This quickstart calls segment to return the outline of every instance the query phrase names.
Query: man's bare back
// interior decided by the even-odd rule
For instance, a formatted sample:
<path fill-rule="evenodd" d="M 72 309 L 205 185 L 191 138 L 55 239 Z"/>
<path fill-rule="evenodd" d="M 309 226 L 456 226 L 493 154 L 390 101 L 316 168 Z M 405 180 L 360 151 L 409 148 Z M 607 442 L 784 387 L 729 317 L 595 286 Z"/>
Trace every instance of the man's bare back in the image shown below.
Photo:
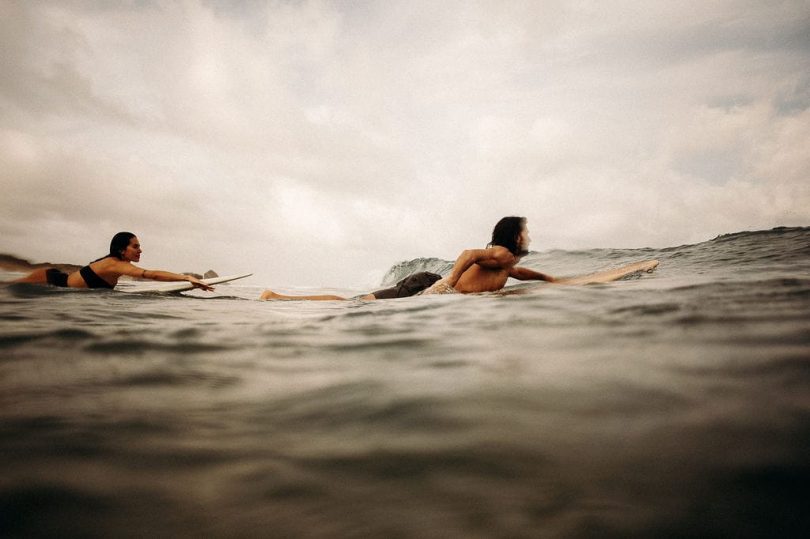
<path fill-rule="evenodd" d="M 509 277 L 521 280 L 535 280 L 554 281 L 553 277 L 525 268 L 518 267 L 517 263 L 527 251 L 531 240 L 524 218 L 504 218 L 493 233 L 493 244 L 496 238 L 498 227 L 508 220 L 511 230 L 504 243 L 510 244 L 511 249 L 495 243 L 485 249 L 464 250 L 457 259 L 450 274 L 423 293 L 427 294 L 452 292 L 467 293 L 475 293 L 497 291 L 504 287 Z"/>
<path fill-rule="evenodd" d="M 467 259 L 471 259 L 475 262 L 462 271 L 455 284 L 451 284 L 454 277 L 454 271 L 448 277 L 448 284 L 461 293 L 475 293 L 493 291 L 503 288 L 509 277 L 510 270 L 517 263 L 518 259 L 504 247 L 497 246 L 488 249 L 464 251 L 460 257 L 462 269 Z"/>

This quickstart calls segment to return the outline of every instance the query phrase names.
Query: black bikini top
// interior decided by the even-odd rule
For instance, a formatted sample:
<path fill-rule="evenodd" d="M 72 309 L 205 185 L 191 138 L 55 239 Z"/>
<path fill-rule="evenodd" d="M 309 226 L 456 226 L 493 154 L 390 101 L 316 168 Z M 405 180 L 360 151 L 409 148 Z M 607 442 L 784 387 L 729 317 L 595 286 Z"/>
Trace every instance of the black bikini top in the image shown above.
<path fill-rule="evenodd" d="M 79 270 L 80 274 L 89 288 L 103 288 L 112 289 L 115 287 L 97 275 L 88 265 L 83 267 Z"/>

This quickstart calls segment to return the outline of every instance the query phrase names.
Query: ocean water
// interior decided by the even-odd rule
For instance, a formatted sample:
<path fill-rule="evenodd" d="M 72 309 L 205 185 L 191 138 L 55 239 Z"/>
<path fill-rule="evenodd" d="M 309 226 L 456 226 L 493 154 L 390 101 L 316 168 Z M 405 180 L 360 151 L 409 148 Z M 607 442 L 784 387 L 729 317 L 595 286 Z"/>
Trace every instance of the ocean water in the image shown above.
<path fill-rule="evenodd" d="M 728 234 L 704 243 L 660 249 L 609 249 L 531 253 L 521 264 L 557 275 L 578 274 L 654 257 L 661 261 L 657 271 L 608 284 L 566 288 L 542 283 L 511 283 L 504 294 L 433 296 L 373 302 L 256 302 L 261 287 L 221 285 L 214 294 L 146 295 L 16 285 L 0 288 L 0 536 L 119 537 L 123 536 L 408 537 L 807 537 L 810 526 L 810 227 Z M 383 284 L 422 268 L 447 271 L 450 262 L 426 258 L 394 266 Z"/>

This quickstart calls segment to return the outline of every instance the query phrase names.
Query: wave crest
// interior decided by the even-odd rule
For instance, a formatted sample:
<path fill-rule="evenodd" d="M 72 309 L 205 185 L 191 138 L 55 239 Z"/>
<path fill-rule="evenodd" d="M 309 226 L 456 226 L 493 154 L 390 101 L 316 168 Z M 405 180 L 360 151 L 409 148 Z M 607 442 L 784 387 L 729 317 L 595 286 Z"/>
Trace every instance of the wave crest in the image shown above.
<path fill-rule="evenodd" d="M 435 258 L 419 258 L 400 262 L 389 268 L 382 280 L 382 286 L 389 286 L 414 273 L 426 271 L 443 275 L 452 268 L 453 262 Z"/>

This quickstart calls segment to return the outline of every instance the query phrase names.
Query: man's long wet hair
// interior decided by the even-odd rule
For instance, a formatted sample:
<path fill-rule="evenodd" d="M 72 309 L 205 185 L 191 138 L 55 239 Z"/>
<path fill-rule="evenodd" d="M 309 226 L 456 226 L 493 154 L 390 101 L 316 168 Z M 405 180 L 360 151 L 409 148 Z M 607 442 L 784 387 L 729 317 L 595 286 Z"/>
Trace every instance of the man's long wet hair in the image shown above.
<path fill-rule="evenodd" d="M 526 222 L 526 217 L 519 217 L 512 216 L 502 218 L 495 226 L 492 233 L 492 239 L 489 245 L 494 246 L 496 245 L 506 247 L 514 256 L 521 256 L 527 254 L 527 251 L 522 251 L 519 244 L 519 237 Z"/>
<path fill-rule="evenodd" d="M 106 257 L 113 257 L 123 261 L 122 251 L 126 250 L 131 240 L 136 235 L 130 232 L 119 232 L 113 236 L 110 244 L 109 253 Z"/>

